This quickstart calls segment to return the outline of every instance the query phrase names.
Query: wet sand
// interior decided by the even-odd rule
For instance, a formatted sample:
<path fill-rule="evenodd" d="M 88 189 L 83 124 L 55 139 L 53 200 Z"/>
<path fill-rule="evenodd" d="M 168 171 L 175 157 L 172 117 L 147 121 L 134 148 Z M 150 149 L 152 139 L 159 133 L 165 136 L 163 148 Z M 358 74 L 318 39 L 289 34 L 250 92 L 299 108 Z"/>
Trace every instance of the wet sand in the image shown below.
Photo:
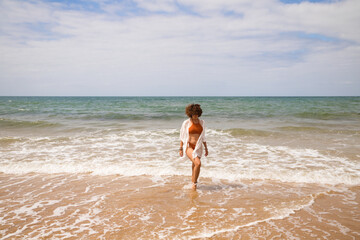
<path fill-rule="evenodd" d="M 350 186 L 340 185 L 334 186 L 298 183 L 286 183 L 271 181 L 249 181 L 233 182 L 201 178 L 198 191 L 190 190 L 190 176 L 174 176 L 152 177 L 145 176 L 127 177 L 117 175 L 95 176 L 88 174 L 26 174 L 20 175 L 0 174 L 0 239 L 155 239 L 309 239 L 360 239 L 360 186 Z"/>

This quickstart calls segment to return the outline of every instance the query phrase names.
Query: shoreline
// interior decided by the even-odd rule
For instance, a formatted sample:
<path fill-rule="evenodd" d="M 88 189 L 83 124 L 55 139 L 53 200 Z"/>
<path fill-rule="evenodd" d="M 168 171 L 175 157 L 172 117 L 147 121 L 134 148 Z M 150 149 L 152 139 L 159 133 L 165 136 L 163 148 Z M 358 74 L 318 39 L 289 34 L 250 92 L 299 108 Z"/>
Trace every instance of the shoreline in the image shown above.
<path fill-rule="evenodd" d="M 116 175 L 96 176 L 89 174 L 33 174 L 17 175 L 0 173 L 0 208 L 3 216 L 0 237 L 4 239 L 24 237 L 28 239 L 47 238 L 83 237 L 93 239 L 102 237 L 106 239 L 125 237 L 129 239 L 149 238 L 154 239 L 170 238 L 175 239 L 213 239 L 233 237 L 240 238 L 262 237 L 279 236 L 286 239 L 290 236 L 304 238 L 328 235 L 333 238 L 349 239 L 360 236 L 358 227 L 360 212 L 358 206 L 360 202 L 360 186 L 329 186 L 301 183 L 285 183 L 273 181 L 254 181 L 246 180 L 238 182 L 200 178 L 199 190 L 195 191 L 187 188 L 191 176 L 170 176 L 160 177 L 138 176 L 128 177 Z"/>

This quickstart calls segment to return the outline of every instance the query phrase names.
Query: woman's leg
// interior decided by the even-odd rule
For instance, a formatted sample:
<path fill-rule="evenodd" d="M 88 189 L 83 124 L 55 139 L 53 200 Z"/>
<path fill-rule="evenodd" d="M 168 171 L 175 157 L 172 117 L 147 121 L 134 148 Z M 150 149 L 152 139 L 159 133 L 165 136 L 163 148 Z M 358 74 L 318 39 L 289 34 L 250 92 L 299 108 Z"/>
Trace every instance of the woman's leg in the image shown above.
<path fill-rule="evenodd" d="M 192 161 L 192 177 L 194 175 L 194 171 L 195 165 Z"/>
<path fill-rule="evenodd" d="M 199 157 L 196 157 L 194 160 L 193 164 L 195 165 L 194 167 L 193 176 L 192 174 L 192 179 L 193 183 L 197 183 L 198 178 L 200 173 L 201 162 Z"/>
<path fill-rule="evenodd" d="M 199 176 L 201 164 L 200 158 L 198 157 L 197 156 L 194 160 L 192 157 L 193 150 L 192 148 L 188 148 L 186 152 L 186 153 L 188 157 L 192 162 L 192 182 L 196 184 Z"/>

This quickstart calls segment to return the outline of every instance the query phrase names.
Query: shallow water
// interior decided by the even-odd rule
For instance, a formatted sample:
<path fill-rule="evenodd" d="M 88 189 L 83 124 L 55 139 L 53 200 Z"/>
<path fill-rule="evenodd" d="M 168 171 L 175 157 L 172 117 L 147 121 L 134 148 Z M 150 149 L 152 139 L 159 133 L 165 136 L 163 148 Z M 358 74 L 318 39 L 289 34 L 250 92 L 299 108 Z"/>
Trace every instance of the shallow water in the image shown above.
<path fill-rule="evenodd" d="M 18 176 L 1 174 L 0 178 L 2 182 L 0 204 L 2 226 L 0 233 L 4 239 L 19 237 L 28 239 L 53 238 L 70 239 L 74 238 L 99 239 L 117 239 L 121 238 L 132 239 L 220 239 L 237 238 L 252 239 L 256 238 L 273 239 L 307 239 L 311 238 L 346 239 L 355 239 L 359 237 L 360 211 L 358 207 L 360 188 L 339 186 L 333 187 L 299 183 L 284 183 L 272 181 L 242 181 L 236 183 L 224 180 L 215 180 L 203 178 L 197 191 L 191 190 L 187 180 L 183 176 L 161 177 L 140 176 L 136 177 L 127 177 L 115 175 L 103 176 L 94 176 L 87 174 L 29 174 Z"/>

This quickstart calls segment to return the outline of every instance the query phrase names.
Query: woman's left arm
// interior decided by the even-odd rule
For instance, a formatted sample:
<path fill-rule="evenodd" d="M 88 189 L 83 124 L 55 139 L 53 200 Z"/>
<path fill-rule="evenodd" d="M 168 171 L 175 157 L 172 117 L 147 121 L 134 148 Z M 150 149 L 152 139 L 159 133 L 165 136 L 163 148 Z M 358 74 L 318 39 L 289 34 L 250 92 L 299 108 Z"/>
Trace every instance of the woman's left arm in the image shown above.
<path fill-rule="evenodd" d="M 204 130 L 203 129 L 202 136 L 203 134 L 202 138 L 205 149 L 205 156 L 209 155 L 208 154 L 208 150 L 206 141 L 205 132 L 205 121 L 203 120 L 201 120 L 201 124 Z"/>
<path fill-rule="evenodd" d="M 205 149 L 205 156 L 208 156 L 208 152 L 207 143 L 205 142 L 203 142 Z"/>

